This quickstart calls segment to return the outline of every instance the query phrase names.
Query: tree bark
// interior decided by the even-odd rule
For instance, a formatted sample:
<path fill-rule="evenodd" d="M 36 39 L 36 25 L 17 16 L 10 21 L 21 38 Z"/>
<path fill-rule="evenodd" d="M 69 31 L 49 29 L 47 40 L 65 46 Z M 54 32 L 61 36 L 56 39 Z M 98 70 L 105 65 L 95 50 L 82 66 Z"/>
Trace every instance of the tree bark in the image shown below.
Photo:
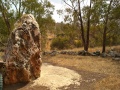
<path fill-rule="evenodd" d="M 114 0 L 111 0 L 109 5 L 108 8 L 107 13 L 105 19 L 104 29 L 103 36 L 103 42 L 102 53 L 105 53 L 106 49 L 106 33 L 108 28 L 107 23 L 108 25 L 108 19 L 111 7 L 111 5 L 113 1 Z"/>
<path fill-rule="evenodd" d="M 85 51 L 86 47 L 85 40 L 84 31 L 83 22 L 81 13 L 80 0 L 78 0 L 78 5 L 79 13 L 79 17 L 78 15 L 81 27 L 81 32 L 82 40 L 84 48 Z"/>
<path fill-rule="evenodd" d="M 85 47 L 86 45 L 85 51 L 88 51 L 89 45 L 89 38 L 90 26 L 90 20 L 91 8 L 91 0 L 90 0 L 90 4 L 88 14 L 88 15 L 87 28 L 87 34 L 86 43 Z"/>

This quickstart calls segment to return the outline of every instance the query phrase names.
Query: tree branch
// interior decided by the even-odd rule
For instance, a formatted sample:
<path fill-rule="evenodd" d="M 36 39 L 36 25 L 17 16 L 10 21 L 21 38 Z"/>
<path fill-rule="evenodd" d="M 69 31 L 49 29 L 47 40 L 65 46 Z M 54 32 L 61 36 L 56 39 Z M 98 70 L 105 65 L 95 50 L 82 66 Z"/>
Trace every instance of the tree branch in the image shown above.
<path fill-rule="evenodd" d="M 73 7 L 64 0 L 63 1 L 63 2 L 73 9 L 75 9 Z"/>
<path fill-rule="evenodd" d="M 16 4 L 11 0 L 11 2 L 14 6 L 17 12 L 18 12 L 17 5 L 18 4 Z"/>

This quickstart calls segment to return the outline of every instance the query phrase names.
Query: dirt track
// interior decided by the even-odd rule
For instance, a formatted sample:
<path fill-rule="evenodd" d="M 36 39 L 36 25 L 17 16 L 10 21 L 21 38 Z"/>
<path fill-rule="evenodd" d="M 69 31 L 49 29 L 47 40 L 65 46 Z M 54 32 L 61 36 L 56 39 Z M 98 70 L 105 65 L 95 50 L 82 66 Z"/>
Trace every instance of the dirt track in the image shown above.
<path fill-rule="evenodd" d="M 77 72 L 66 68 L 55 66 L 45 63 L 42 66 L 42 68 L 41 77 L 28 84 L 24 86 L 23 84 L 18 84 L 11 86 L 6 86 L 4 90 L 18 90 L 16 89 L 21 90 L 59 90 L 68 89 L 68 86 L 72 85 L 73 86 L 75 87 L 73 88 L 78 88 L 76 87 L 80 86 L 81 83 L 80 83 L 82 80 L 81 75 L 77 73 Z"/>
<path fill-rule="evenodd" d="M 104 77 L 105 77 L 105 76 L 98 73 L 96 73 L 85 71 L 76 70 L 72 67 L 67 67 L 70 69 L 64 68 L 66 67 L 61 67 L 53 65 L 46 63 L 45 62 L 42 66 L 42 70 L 41 77 L 37 79 L 32 82 L 26 84 L 22 83 L 15 84 L 13 85 L 6 86 L 5 85 L 4 90 L 94 90 L 93 86 L 91 85 L 94 83 Z"/>

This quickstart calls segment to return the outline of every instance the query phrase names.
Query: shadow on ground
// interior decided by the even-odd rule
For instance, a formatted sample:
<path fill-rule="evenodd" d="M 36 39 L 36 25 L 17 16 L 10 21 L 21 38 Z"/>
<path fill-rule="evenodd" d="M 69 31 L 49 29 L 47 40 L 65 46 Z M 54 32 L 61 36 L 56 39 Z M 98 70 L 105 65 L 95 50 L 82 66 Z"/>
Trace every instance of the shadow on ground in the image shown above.
<path fill-rule="evenodd" d="M 18 83 L 18 84 L 6 85 L 4 86 L 3 90 L 17 90 L 27 85 L 29 83 Z"/>

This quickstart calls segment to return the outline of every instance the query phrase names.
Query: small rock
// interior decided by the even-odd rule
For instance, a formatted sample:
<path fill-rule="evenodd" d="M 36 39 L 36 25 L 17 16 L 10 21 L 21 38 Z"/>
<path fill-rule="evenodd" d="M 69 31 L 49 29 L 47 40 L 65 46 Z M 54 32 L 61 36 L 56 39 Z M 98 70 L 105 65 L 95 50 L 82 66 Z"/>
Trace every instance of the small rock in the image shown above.
<path fill-rule="evenodd" d="M 78 55 L 83 55 L 84 57 L 87 53 L 87 51 L 83 50 L 81 51 L 80 52 L 79 50 Z"/>
<path fill-rule="evenodd" d="M 102 53 L 101 56 L 102 57 L 106 57 L 108 55 L 106 53 Z"/>
<path fill-rule="evenodd" d="M 52 56 L 53 56 L 57 55 L 57 51 L 53 51 L 49 54 Z"/>
<path fill-rule="evenodd" d="M 112 58 L 112 60 L 120 61 L 120 58 Z"/>
<path fill-rule="evenodd" d="M 97 51 L 92 53 L 92 56 L 99 56 L 101 54 L 99 49 L 98 51 L 97 49 Z"/>

